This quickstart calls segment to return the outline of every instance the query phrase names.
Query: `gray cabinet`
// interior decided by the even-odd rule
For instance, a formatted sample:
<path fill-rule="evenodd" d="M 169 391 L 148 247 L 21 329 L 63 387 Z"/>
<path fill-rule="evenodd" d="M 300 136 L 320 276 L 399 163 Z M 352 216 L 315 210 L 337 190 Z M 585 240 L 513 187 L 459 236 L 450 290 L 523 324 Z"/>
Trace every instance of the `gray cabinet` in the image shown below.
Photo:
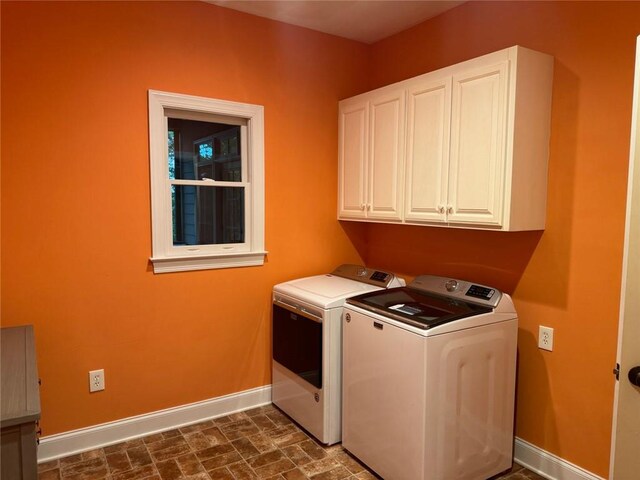
<path fill-rule="evenodd" d="M 40 416 L 39 384 L 36 361 L 33 326 L 4 327 L 0 330 L 1 380 L 1 397 L 0 401 L 1 419 L 1 480 L 37 479 L 37 426 Z"/>

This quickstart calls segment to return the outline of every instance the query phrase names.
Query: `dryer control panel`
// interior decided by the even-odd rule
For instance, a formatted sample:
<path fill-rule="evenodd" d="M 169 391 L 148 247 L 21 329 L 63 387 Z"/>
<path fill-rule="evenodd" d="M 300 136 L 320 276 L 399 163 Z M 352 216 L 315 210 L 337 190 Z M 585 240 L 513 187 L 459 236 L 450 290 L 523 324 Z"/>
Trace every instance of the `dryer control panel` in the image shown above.
<path fill-rule="evenodd" d="M 405 281 L 390 272 L 372 269 L 360 265 L 344 264 L 336 268 L 331 274 L 337 276 L 366 283 L 384 288 L 390 288 L 402 286 L 405 286 Z"/>

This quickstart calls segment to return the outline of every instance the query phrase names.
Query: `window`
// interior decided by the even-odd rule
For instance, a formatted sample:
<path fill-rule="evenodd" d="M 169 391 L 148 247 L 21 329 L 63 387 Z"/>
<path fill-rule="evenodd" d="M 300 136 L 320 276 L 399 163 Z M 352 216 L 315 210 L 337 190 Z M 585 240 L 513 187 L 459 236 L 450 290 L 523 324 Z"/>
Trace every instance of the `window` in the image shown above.
<path fill-rule="evenodd" d="M 149 91 L 149 116 L 153 250 L 152 261 L 155 273 L 218 268 L 262 265 L 264 260 L 264 124 L 262 106 L 155 91 Z"/>

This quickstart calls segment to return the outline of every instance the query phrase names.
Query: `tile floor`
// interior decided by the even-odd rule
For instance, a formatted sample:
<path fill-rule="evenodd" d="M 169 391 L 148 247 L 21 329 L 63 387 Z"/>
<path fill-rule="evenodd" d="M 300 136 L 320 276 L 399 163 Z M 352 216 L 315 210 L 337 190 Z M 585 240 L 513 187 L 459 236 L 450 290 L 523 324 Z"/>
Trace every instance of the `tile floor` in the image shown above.
<path fill-rule="evenodd" d="M 374 480 L 378 478 L 339 446 L 323 447 L 314 441 L 275 406 L 269 405 L 204 422 L 44 463 L 39 465 L 39 480 L 243 480 L 247 479 L 294 480 L 310 479 L 317 480 Z M 543 478 L 515 464 L 511 471 L 492 480 L 530 480 Z"/>

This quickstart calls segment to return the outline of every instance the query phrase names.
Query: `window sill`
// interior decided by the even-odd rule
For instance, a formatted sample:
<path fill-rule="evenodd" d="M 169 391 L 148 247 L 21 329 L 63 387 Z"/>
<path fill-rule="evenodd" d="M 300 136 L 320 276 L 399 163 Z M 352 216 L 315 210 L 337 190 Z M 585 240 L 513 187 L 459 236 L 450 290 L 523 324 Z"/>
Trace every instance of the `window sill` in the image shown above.
<path fill-rule="evenodd" d="M 268 252 L 262 251 L 260 252 L 227 253 L 212 255 L 181 257 L 151 257 L 150 259 L 153 264 L 154 273 L 163 273 L 187 271 L 212 269 L 231 268 L 251 266 L 259 266 L 264 264 L 264 258 Z"/>

